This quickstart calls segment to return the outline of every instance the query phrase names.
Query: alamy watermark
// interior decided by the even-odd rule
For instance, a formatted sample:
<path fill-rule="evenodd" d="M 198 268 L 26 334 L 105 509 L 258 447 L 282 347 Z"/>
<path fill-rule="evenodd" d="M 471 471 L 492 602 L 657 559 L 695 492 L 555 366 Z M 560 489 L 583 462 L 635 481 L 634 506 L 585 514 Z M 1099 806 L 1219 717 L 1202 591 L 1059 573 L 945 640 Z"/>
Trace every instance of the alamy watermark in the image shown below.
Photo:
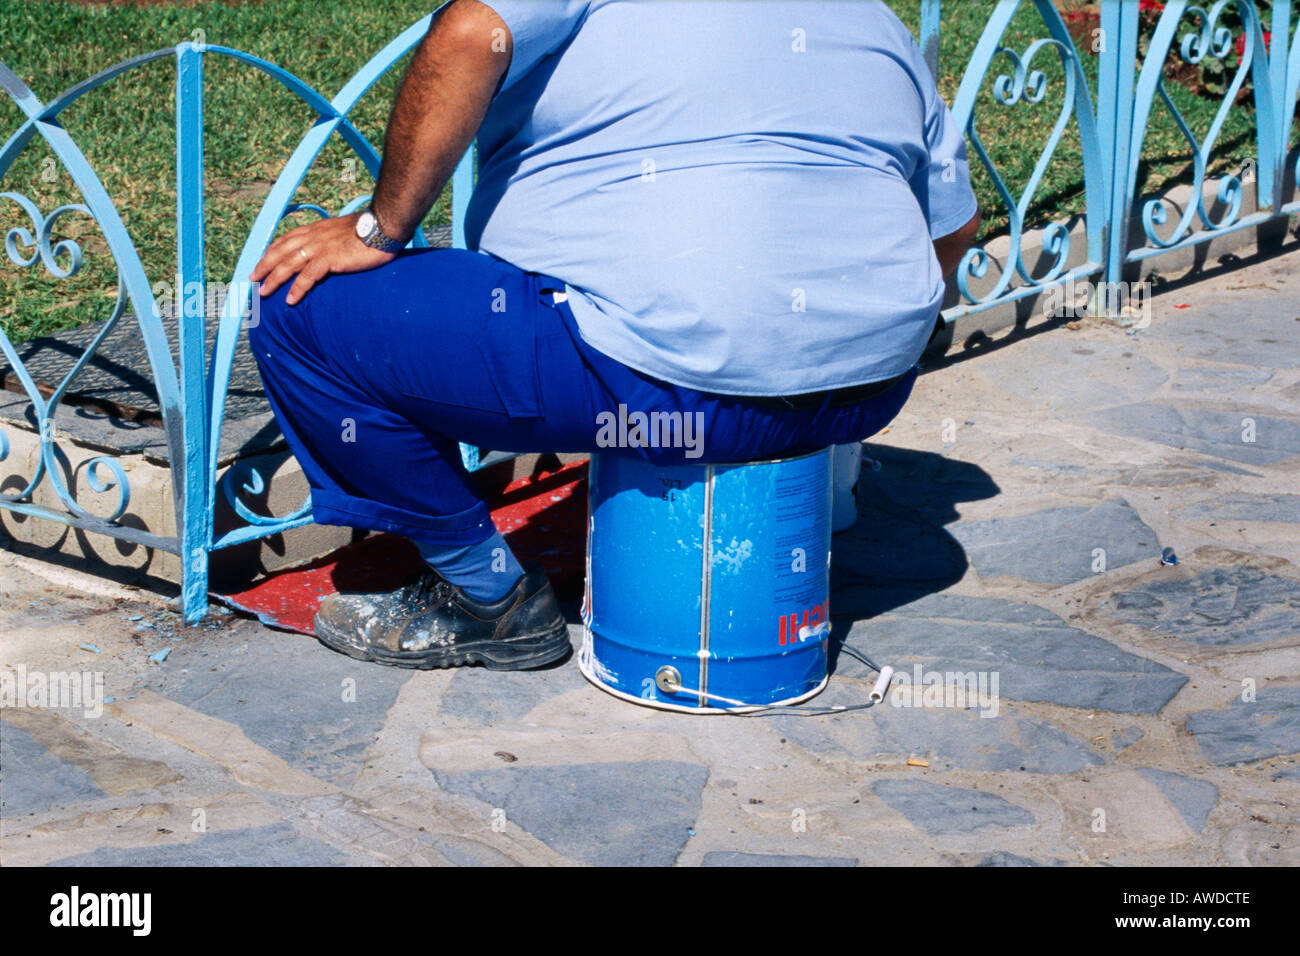
<path fill-rule="evenodd" d="M 947 672 L 923 669 L 919 663 L 914 665 L 912 674 L 899 670 L 894 676 L 890 701 L 896 707 L 978 709 L 982 718 L 996 717 L 999 710 L 999 671 Z"/>
<path fill-rule="evenodd" d="M 51 708 L 82 709 L 85 718 L 97 718 L 103 715 L 104 695 L 104 672 L 28 671 L 25 665 L 19 663 L 13 671 L 0 670 L 0 708 L 21 708 L 44 709 Z"/>
<path fill-rule="evenodd" d="M 135 937 L 148 936 L 151 931 L 152 894 L 148 892 L 81 892 L 80 886 L 73 885 L 67 893 L 56 893 L 50 897 L 51 910 L 49 920 L 51 926 L 68 928 L 87 927 L 117 927 L 130 929 Z"/>
<path fill-rule="evenodd" d="M 261 303 L 260 283 L 244 280 L 227 283 L 218 281 L 202 283 L 195 281 L 185 282 L 179 274 L 174 283 L 164 280 L 155 283 L 151 289 L 155 299 L 153 307 L 154 317 L 163 318 L 164 302 L 171 302 L 171 316 L 191 318 L 220 318 L 226 302 L 232 300 L 241 303 L 238 314 L 247 328 L 259 326 Z"/>
<path fill-rule="evenodd" d="M 626 405 L 619 403 L 616 412 L 607 410 L 597 413 L 595 421 L 597 428 L 596 445 L 601 448 L 683 448 L 685 457 L 689 459 L 699 458 L 703 453 L 703 412 L 658 411 L 652 412 L 634 411 L 629 413 Z"/>
<path fill-rule="evenodd" d="M 1151 307 L 1152 287 L 1150 281 L 1094 283 L 1086 279 L 1078 280 L 1071 276 L 1063 283 L 1054 286 L 1043 294 L 1044 315 L 1056 318 L 1082 318 L 1092 313 L 1118 322 L 1128 318 L 1132 319 L 1131 328 L 1140 330 L 1149 327 L 1151 320 Z"/>

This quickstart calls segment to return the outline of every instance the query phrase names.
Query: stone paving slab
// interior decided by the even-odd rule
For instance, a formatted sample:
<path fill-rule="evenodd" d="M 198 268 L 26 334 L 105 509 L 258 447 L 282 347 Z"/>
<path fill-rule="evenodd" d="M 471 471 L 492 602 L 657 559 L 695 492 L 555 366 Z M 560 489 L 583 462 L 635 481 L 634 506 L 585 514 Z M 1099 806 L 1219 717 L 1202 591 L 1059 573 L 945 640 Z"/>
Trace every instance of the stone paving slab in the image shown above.
<path fill-rule="evenodd" d="M 1111 499 L 1092 506 L 1076 506 L 1047 509 L 1023 515 L 963 523 L 954 528 L 954 534 L 977 571 L 984 576 L 1004 576 L 1056 586 L 1082 581 L 1094 574 L 1100 557 L 1107 567 L 1117 568 L 1160 553 L 1158 536 L 1123 499 Z"/>
<path fill-rule="evenodd" d="M 984 867 L 1030 867 L 1059 866 L 1063 865 L 1063 861 L 1054 859 L 1046 862 L 1042 862 L 1003 851 L 999 851 L 984 858 L 975 866 Z"/>
<path fill-rule="evenodd" d="M 534 767 L 513 767 L 456 774 L 433 771 L 440 787 L 452 793 L 470 795 L 490 805 L 558 851 L 581 862 L 599 865 L 671 865 L 686 845 L 701 809 L 701 794 L 708 777 L 707 767 L 674 761 L 648 760 L 644 761 Z"/>
<path fill-rule="evenodd" d="M 1207 760 L 1216 765 L 1231 765 L 1263 760 L 1279 755 L 1300 753 L 1300 687 L 1271 687 L 1263 689 L 1255 700 L 1247 701 L 1237 698 L 1222 710 L 1200 710 L 1187 715 L 1187 726 L 1201 752 Z"/>
<path fill-rule="evenodd" d="M 100 847 L 88 853 L 55 861 L 54 865 L 71 867 L 138 866 L 212 866 L 221 867 L 374 865 L 363 857 L 349 855 L 296 831 L 287 822 L 269 826 L 204 834 L 191 844 L 126 850 Z"/>
<path fill-rule="evenodd" d="M 1300 455 L 1300 423 L 1261 413 L 1250 407 L 1231 410 L 1147 403 L 1141 403 L 1102 409 L 1079 417 L 1092 426 L 1121 435 L 1165 445 L 1173 449 L 1194 451 L 1253 466 L 1275 464 Z"/>
<path fill-rule="evenodd" d="M 981 367 L 981 374 L 994 381 L 1000 390 L 1020 402 L 1042 405 L 1055 412 L 1106 407 L 1122 402 L 1136 402 L 1147 398 L 1169 380 L 1170 372 L 1142 353 L 1130 338 L 1080 341 L 1077 336 L 1050 336 L 1035 345 L 1037 361 L 1027 366 L 1015 351 L 992 356 Z M 1115 375 L 1104 378 L 1091 373 L 1101 363 L 1115 370 Z M 1069 382 L 1069 388 L 1061 388 L 1061 382 Z"/>
<path fill-rule="evenodd" d="M 1087 742 L 1002 701 L 997 718 L 985 719 L 974 709 L 919 708 L 884 706 L 874 709 L 866 719 L 850 715 L 814 719 L 781 714 L 771 720 L 788 739 L 810 753 L 830 757 L 902 761 L 912 756 L 922 757 L 937 767 L 987 772 L 1026 772 L 1036 774 L 1068 774 L 1105 763 L 1105 756 Z M 870 686 L 866 683 L 846 693 L 842 684 L 826 702 L 831 706 L 862 703 Z"/>
<path fill-rule="evenodd" d="M 491 672 L 481 669 L 459 669 L 455 672 L 439 702 L 438 710 L 440 715 L 459 719 L 479 727 L 518 721 L 538 705 L 563 693 L 584 690 L 587 684 L 575 667 L 561 667 L 532 672 Z"/>
<path fill-rule="evenodd" d="M 731 852 L 711 852 L 705 855 L 701 865 L 708 867 L 819 867 L 823 866 L 838 867 L 854 867 L 860 862 L 856 859 L 844 858 L 796 856 L 769 854 L 751 854 Z"/>
<path fill-rule="evenodd" d="M 1245 367 L 1215 363 L 1208 363 L 1199 365 L 1185 365 L 1177 369 L 1172 385 L 1173 391 L 1194 396 L 1216 391 L 1230 396 L 1269 382 L 1275 374 L 1275 370 L 1271 368 Z"/>
<path fill-rule="evenodd" d="M 85 770 L 60 759 L 45 748 L 23 729 L 8 722 L 0 722 L 0 815 L 11 817 L 77 803 L 105 795 Z"/>
<path fill-rule="evenodd" d="M 994 794 L 968 788 L 948 787 L 917 780 L 882 780 L 872 785 L 873 792 L 917 827 L 929 833 L 963 833 L 985 828 L 1033 825 L 1035 819 L 1032 813 Z"/>
<path fill-rule="evenodd" d="M 150 597 L 0 551 L 0 671 L 84 669 L 104 676 L 104 714 L 6 712 L 0 728 L 0 864 L 605 865 L 770 866 L 1300 865 L 1300 494 L 1300 321 L 1300 253 L 1291 252 L 1155 298 L 1151 326 L 1132 334 L 1103 322 L 1021 332 L 972 359 L 930 367 L 898 420 L 866 444 L 858 525 L 833 541 L 833 671 L 827 691 L 801 709 L 750 717 L 677 715 L 636 707 L 590 686 L 572 659 L 537 673 L 395 671 L 338 656 L 307 638 L 268 631 L 255 621 L 226 617 L 186 628 Z M 875 674 L 838 643 L 900 671 L 893 694 L 864 708 Z M 576 606 L 566 604 L 572 641 L 583 637 Z M 206 810 L 208 830 L 191 832 L 194 810 Z M 1159 564 L 1162 547 L 1177 551 L 1178 565 Z"/>
<path fill-rule="evenodd" d="M 1278 280 L 1265 283 L 1263 288 L 1242 289 L 1246 282 L 1236 283 L 1233 276 L 1225 276 L 1220 285 L 1227 293 L 1210 302 L 1188 309 L 1174 321 L 1153 322 L 1142 334 L 1143 339 L 1158 345 L 1171 347 L 1184 366 L 1190 358 L 1227 363 L 1260 371 L 1300 369 L 1300 352 L 1295 351 L 1295 332 L 1284 323 L 1295 319 L 1294 279 L 1280 270 L 1273 275 Z M 1251 270 L 1251 279 L 1270 269 L 1266 266 Z M 1289 260 L 1279 259 L 1277 264 L 1284 264 Z M 1225 321 L 1225 312 L 1231 320 Z"/>
<path fill-rule="evenodd" d="M 1190 579 L 1152 582 L 1140 588 L 1115 594 L 1111 611 L 1117 619 L 1197 644 L 1230 645 L 1294 638 L 1300 631 L 1300 582 L 1266 573 L 1255 568 L 1239 566 L 1207 570 Z"/>
<path fill-rule="evenodd" d="M 1184 519 L 1209 519 L 1243 521 L 1285 522 L 1293 524 L 1300 513 L 1300 495 L 1288 494 L 1263 495 L 1243 492 L 1228 494 L 1198 502 L 1177 509 L 1172 512 L 1174 517 Z"/>
<path fill-rule="evenodd" d="M 894 611 L 855 626 L 847 638 L 848 643 L 871 655 L 880 655 L 907 668 L 918 665 L 927 671 L 998 674 L 1000 693 L 1014 700 L 1050 702 L 1066 706 L 1096 708 L 1125 713 L 1158 713 L 1186 682 L 1186 676 L 1069 625 L 1050 611 L 1029 603 L 942 594 L 926 596 Z"/>
<path fill-rule="evenodd" d="M 1158 787 L 1167 799 L 1174 804 L 1186 822 L 1198 833 L 1202 832 L 1210 814 L 1218 801 L 1218 789 L 1209 781 L 1195 780 L 1179 774 L 1153 768 L 1142 768 L 1139 772 Z"/>
<path fill-rule="evenodd" d="M 315 643 L 285 632 L 269 631 L 212 648 L 198 648 L 179 641 L 169 655 L 167 668 L 154 668 L 140 685 L 209 716 L 237 724 L 254 741 L 302 771 L 342 785 L 362 769 L 366 753 L 409 673 L 398 669 L 369 667 L 342 655 L 321 655 Z"/>
<path fill-rule="evenodd" d="M 1112 734 L 1110 738 L 1111 747 L 1117 752 L 1125 749 L 1139 742 L 1145 735 L 1142 729 L 1136 726 L 1130 726 Z"/>

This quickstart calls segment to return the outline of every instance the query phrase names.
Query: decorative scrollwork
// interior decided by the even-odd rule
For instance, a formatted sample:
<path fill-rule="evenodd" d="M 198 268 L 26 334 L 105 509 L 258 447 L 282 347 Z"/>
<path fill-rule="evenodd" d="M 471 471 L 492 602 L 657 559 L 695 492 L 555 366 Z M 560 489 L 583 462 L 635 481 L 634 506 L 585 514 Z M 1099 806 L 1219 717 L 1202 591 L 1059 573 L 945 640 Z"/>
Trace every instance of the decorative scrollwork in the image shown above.
<path fill-rule="evenodd" d="M 126 473 L 117 461 L 101 456 L 85 461 L 87 485 L 97 495 L 117 490 L 117 501 L 108 516 L 94 515 L 79 504 L 63 479 L 57 435 L 56 412 L 72 381 L 92 358 L 105 338 L 111 333 L 126 311 L 128 297 L 119 272 L 116 300 L 112 312 L 72 368 L 48 397 L 43 395 L 4 332 L 0 330 L 0 349 L 32 404 L 40 446 L 40 451 L 34 472 L 19 492 L 0 494 L 0 500 L 14 504 L 30 501 L 37 488 L 46 480 L 69 513 L 78 517 L 110 522 L 118 520 L 129 506 L 130 486 Z M 29 198 L 14 192 L 2 192 L 0 197 L 11 200 L 26 212 L 32 223 L 32 230 L 17 225 L 6 233 L 5 248 L 10 260 L 21 269 L 33 268 L 38 262 L 55 278 L 65 279 L 78 274 L 82 264 L 82 249 L 74 239 L 53 240 L 53 228 L 60 217 L 74 211 L 94 216 L 86 205 L 69 204 L 58 207 L 46 217 Z M 0 461 L 8 456 L 10 445 L 8 438 L 0 432 Z M 100 475 L 104 468 L 111 474 L 107 478 Z"/>
<path fill-rule="evenodd" d="M 11 261 L 21 268 L 30 268 L 39 261 L 52 276 L 62 279 L 78 274 L 82 263 L 82 249 L 74 239 L 64 239 L 51 246 L 53 226 L 57 219 L 68 212 L 75 211 L 91 215 L 91 210 L 83 204 L 69 204 L 58 207 L 46 217 L 41 214 L 37 206 L 26 197 L 14 192 L 0 192 L 0 197 L 11 200 L 25 211 L 33 223 L 35 235 L 23 226 L 12 227 L 5 235 L 5 250 Z M 68 257 L 69 263 L 67 267 L 60 266 L 58 259 L 64 255 Z M 20 245 L 32 251 L 25 257 L 19 250 Z"/>
<path fill-rule="evenodd" d="M 115 459 L 103 456 L 99 456 L 86 461 L 86 473 L 87 483 L 91 490 L 97 494 L 105 494 L 116 489 L 118 493 L 118 503 L 110 515 L 104 517 L 104 520 L 111 522 L 118 520 L 127 510 L 130 500 L 130 487 L 128 478 L 121 464 Z M 99 474 L 101 468 L 107 469 L 111 474 L 111 478 L 107 480 L 102 479 Z M 73 502 L 70 506 L 74 511 L 87 515 Z"/>
<path fill-rule="evenodd" d="M 1257 13 L 1250 0 L 1219 0 L 1207 11 L 1199 6 L 1188 6 L 1181 13 L 1166 11 L 1165 16 L 1197 19 L 1197 25 L 1183 36 L 1177 47 L 1180 58 L 1191 65 L 1199 64 L 1207 57 L 1222 61 L 1233 51 L 1233 30 L 1218 23 L 1222 13 L 1231 4 L 1235 4 L 1245 26 L 1244 39 L 1239 64 L 1204 140 L 1199 142 L 1166 88 L 1162 69 L 1169 46 L 1150 50 L 1142 71 L 1155 70 L 1154 92 L 1171 116 L 1180 134 L 1191 150 L 1193 162 L 1192 202 L 1188 204 L 1171 233 L 1162 237 L 1155 227 L 1165 225 L 1169 218 L 1166 209 L 1171 204 L 1167 197 L 1156 197 L 1143 202 L 1141 216 L 1144 232 L 1150 244 L 1159 248 L 1169 248 L 1179 243 L 1191 233 L 1193 224 L 1198 217 L 1206 231 L 1217 231 L 1229 227 L 1237 220 L 1244 199 L 1244 188 L 1239 175 L 1227 174 L 1220 178 L 1216 190 L 1217 201 L 1227 209 L 1216 222 L 1204 203 L 1208 162 L 1224 122 L 1246 79 L 1256 54 Z"/>
<path fill-rule="evenodd" d="M 261 495 L 266 489 L 266 483 L 259 469 L 249 462 L 238 462 L 229 468 L 218 481 L 219 488 L 232 510 L 246 523 L 260 527 L 270 527 L 296 521 L 311 512 L 310 494 L 299 507 L 287 516 L 261 515 L 251 510 L 238 496 L 241 491 L 249 495 Z"/>
<path fill-rule="evenodd" d="M 1011 252 L 994 286 L 982 295 L 976 295 L 970 287 L 971 280 L 985 278 L 991 259 L 981 248 L 968 251 L 957 271 L 956 280 L 960 293 L 969 302 L 977 304 L 993 300 L 1005 293 L 1016 274 L 1028 285 L 1038 286 L 1056 280 L 1067 267 L 1070 247 L 1069 231 L 1065 224 L 1056 222 L 1047 225 L 1043 236 L 1042 249 L 1051 259 L 1047 270 L 1038 276 L 1032 275 L 1026 266 L 1021 248 L 1026 214 L 1064 131 L 1075 109 L 1077 88 L 1075 51 L 1072 46 L 1053 37 L 1047 37 L 1032 42 L 1022 56 L 1006 46 L 999 46 L 995 54 L 1009 58 L 1012 72 L 999 74 L 991 84 L 995 102 L 1007 107 L 1021 103 L 1036 105 L 1044 100 L 1048 87 L 1046 71 L 1032 68 L 1034 58 L 1047 48 L 1055 51 L 1062 65 L 1065 77 L 1060 110 L 1033 170 L 1019 198 L 1014 198 L 981 140 L 972 114 L 967 130 L 972 145 L 1008 212 Z"/>
<path fill-rule="evenodd" d="M 1201 6 L 1188 6 L 1183 15 L 1199 17 L 1201 28 L 1187 33 L 1181 40 L 1179 48 L 1181 59 L 1190 64 L 1200 64 L 1207 54 L 1216 59 L 1224 59 L 1232 49 L 1232 30 L 1226 26 L 1216 25 L 1223 8 L 1230 0 L 1220 0 L 1208 15 Z"/>
<path fill-rule="evenodd" d="M 960 292 L 968 301 L 975 302 L 980 300 L 969 288 L 968 283 L 970 279 L 983 279 L 987 274 L 991 257 L 987 253 L 983 247 L 971 247 L 964 255 L 960 263 L 955 276 Z M 985 296 L 986 300 L 992 296 Z"/>
<path fill-rule="evenodd" d="M 1013 106 L 1023 98 L 1029 103 L 1036 104 L 1042 100 L 1046 93 L 1047 87 L 1046 74 L 1040 70 L 1028 70 L 1029 62 L 1044 44 L 1057 42 L 1048 38 L 1034 44 L 1027 50 L 1027 56 L 1023 59 L 1013 50 L 1004 46 L 998 48 L 997 53 L 1005 56 L 1013 61 L 1014 67 L 1011 75 L 1001 74 L 995 80 L 992 87 L 994 98 L 1002 106 Z"/>

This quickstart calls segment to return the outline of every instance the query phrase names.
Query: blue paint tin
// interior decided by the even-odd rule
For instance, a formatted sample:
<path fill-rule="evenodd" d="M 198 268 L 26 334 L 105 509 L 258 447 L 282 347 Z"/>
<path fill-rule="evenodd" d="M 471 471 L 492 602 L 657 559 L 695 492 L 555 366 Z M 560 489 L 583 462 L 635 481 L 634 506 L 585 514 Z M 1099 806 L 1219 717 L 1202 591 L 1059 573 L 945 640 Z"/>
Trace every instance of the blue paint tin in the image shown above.
<path fill-rule="evenodd" d="M 589 473 L 589 522 L 583 646 L 578 660 L 583 674 L 604 691 L 643 705 L 701 713 L 797 703 L 815 695 L 826 685 L 829 623 L 829 575 L 832 489 L 830 448 L 788 459 L 738 464 L 660 466 L 612 455 L 592 455 Z"/>

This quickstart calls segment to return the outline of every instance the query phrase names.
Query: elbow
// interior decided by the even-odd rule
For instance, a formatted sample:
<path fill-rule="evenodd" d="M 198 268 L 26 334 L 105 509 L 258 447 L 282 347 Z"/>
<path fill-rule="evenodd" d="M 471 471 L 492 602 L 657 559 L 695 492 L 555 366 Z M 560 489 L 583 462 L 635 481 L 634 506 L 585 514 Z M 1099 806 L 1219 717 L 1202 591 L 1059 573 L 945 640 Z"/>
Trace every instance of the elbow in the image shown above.
<path fill-rule="evenodd" d="M 489 6 L 476 0 L 453 0 L 441 8 L 435 16 L 426 39 L 436 43 L 441 47 L 471 56 L 490 54 L 501 57 L 508 63 L 513 51 L 512 36 L 504 20 Z"/>

